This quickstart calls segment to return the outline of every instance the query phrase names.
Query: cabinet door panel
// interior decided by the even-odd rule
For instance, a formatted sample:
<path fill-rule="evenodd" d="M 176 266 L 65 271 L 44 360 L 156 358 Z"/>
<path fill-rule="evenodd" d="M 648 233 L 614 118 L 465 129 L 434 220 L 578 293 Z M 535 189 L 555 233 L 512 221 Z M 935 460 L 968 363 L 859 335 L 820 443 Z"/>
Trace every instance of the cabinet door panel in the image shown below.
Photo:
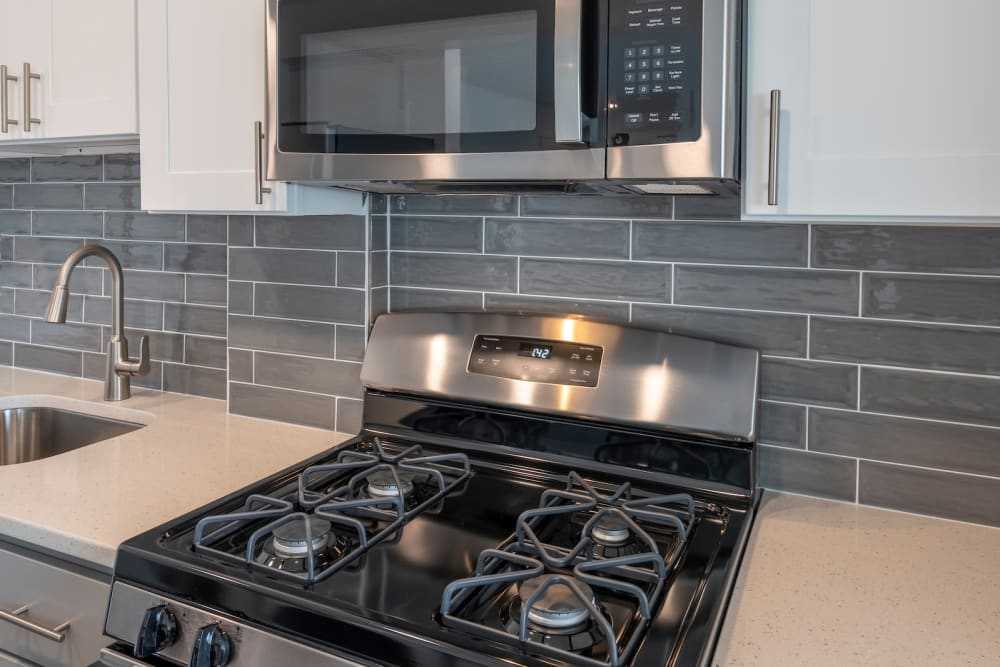
<path fill-rule="evenodd" d="M 38 125 L 33 125 L 31 133 L 25 133 L 23 118 L 24 81 L 22 76 L 24 63 L 47 67 L 50 35 L 47 30 L 51 17 L 49 1 L 23 2 L 11 0 L 0 0 L 0 65 L 7 65 L 9 75 L 18 77 L 17 82 L 6 82 L 9 107 L 8 117 L 17 121 L 17 125 L 10 125 L 7 133 L 0 133 L 0 141 L 23 139 L 37 135 Z M 33 102 L 43 94 L 38 81 L 32 81 Z M 34 111 L 39 108 L 36 101 L 33 106 Z M 36 111 L 33 116 L 38 116 Z"/>
<path fill-rule="evenodd" d="M 1000 77 L 1000 47 L 993 33 L 1000 16 L 1000 5 L 990 0 L 958 0 L 943 5 L 926 0 L 842 0 L 834 4 L 822 0 L 756 0 L 750 3 L 748 77 L 748 158 L 745 194 L 747 214 L 779 216 L 946 217 L 1000 215 L 1000 190 L 991 184 L 1000 173 L 1000 132 L 992 118 L 1000 98 L 1000 88 L 992 84 Z M 767 178 L 769 90 L 782 90 L 778 207 L 766 205 Z"/>

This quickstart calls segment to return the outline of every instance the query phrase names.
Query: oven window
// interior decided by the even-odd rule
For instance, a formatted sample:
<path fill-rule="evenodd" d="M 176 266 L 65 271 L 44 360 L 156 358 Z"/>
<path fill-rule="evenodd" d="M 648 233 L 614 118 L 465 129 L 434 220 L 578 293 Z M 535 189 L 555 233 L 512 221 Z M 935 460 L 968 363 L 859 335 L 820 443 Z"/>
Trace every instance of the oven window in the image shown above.
<path fill-rule="evenodd" d="M 538 150 L 551 134 L 552 40 L 540 37 L 552 32 L 552 0 L 503 1 L 501 11 L 492 3 L 439 1 L 425 2 L 284 0 L 279 2 L 277 75 L 279 147 L 284 152 L 329 153 L 439 153 Z"/>

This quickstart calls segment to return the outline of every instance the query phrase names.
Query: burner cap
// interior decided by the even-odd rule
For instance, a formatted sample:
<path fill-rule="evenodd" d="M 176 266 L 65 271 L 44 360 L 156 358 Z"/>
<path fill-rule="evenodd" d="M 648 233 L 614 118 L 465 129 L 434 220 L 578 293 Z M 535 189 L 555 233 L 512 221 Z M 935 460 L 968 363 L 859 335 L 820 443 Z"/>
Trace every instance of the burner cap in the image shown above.
<path fill-rule="evenodd" d="M 528 618 L 534 623 L 543 628 L 564 629 L 582 625 L 588 618 L 590 612 L 567 585 L 560 583 L 554 583 L 547 588 L 543 594 L 528 611 Z M 544 584 L 555 575 L 543 575 L 521 582 L 517 590 L 522 604 L 527 604 L 532 595 Z M 577 585 L 590 600 L 594 600 L 593 590 L 586 584 L 576 580 Z"/>
<path fill-rule="evenodd" d="M 308 550 L 305 521 L 300 520 L 290 522 L 280 526 L 273 531 L 273 547 L 276 555 L 285 558 L 295 558 L 307 556 Z M 328 544 L 331 525 L 329 521 L 310 517 L 308 521 L 312 534 L 312 545 L 314 553 L 323 549 Z"/>
<path fill-rule="evenodd" d="M 594 540 L 601 545 L 614 546 L 620 545 L 628 542 L 631 537 L 631 531 L 627 523 L 621 517 L 614 514 L 607 514 L 599 519 L 593 527 L 591 534 Z"/>
<path fill-rule="evenodd" d="M 411 494 L 413 490 L 413 481 L 405 475 L 397 473 L 402 488 L 397 488 L 397 484 L 396 477 L 388 470 L 380 470 L 373 473 L 367 477 L 368 485 L 368 494 L 373 497 L 393 497 L 401 495 L 405 498 Z"/>

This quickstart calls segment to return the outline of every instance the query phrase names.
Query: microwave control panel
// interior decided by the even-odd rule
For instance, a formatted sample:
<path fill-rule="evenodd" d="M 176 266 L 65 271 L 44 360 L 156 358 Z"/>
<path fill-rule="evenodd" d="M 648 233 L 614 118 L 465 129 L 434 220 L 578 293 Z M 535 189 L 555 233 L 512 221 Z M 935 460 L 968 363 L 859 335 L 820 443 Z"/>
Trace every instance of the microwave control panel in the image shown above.
<path fill-rule="evenodd" d="M 609 70 L 609 121 L 608 144 L 612 146 L 642 145 L 697 141 L 701 134 L 703 18 L 703 0 L 610 0 Z"/>
<path fill-rule="evenodd" d="M 585 387 L 597 387 L 603 354 L 603 347 L 567 342 L 488 335 L 476 335 L 468 366 L 468 372 L 524 381 Z"/>

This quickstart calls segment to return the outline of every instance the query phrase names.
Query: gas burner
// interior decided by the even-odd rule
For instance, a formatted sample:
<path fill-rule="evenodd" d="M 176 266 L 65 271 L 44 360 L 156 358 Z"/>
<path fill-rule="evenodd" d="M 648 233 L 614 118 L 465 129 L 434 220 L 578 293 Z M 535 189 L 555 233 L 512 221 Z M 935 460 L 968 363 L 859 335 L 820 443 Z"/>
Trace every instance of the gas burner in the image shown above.
<path fill-rule="evenodd" d="M 571 633 L 583 626 L 588 621 L 589 611 L 584 604 L 566 584 L 558 582 L 548 583 L 557 575 L 541 575 L 518 584 L 518 597 L 522 606 L 527 604 L 539 589 L 549 584 L 528 611 L 528 619 L 538 627 L 548 632 Z M 595 602 L 593 590 L 584 582 L 575 582 L 589 601 Z"/>
<path fill-rule="evenodd" d="M 391 498 L 400 496 L 407 498 L 413 493 L 414 487 L 413 477 L 401 474 L 395 474 L 388 470 L 379 470 L 366 477 L 367 485 L 366 491 L 369 496 L 375 498 Z"/>
<path fill-rule="evenodd" d="M 311 517 L 306 521 L 298 521 L 285 524 L 274 529 L 272 543 L 276 555 L 286 558 L 304 557 L 309 551 L 309 542 L 311 541 L 313 552 L 323 549 L 329 541 L 331 525 L 329 521 Z M 311 535 L 311 540 L 307 536 L 307 522 Z"/>
<path fill-rule="evenodd" d="M 620 517 L 613 515 L 607 515 L 600 518 L 594 525 L 592 529 L 591 536 L 596 544 L 605 547 L 619 547 L 628 543 L 632 537 L 631 531 L 627 523 Z"/>

